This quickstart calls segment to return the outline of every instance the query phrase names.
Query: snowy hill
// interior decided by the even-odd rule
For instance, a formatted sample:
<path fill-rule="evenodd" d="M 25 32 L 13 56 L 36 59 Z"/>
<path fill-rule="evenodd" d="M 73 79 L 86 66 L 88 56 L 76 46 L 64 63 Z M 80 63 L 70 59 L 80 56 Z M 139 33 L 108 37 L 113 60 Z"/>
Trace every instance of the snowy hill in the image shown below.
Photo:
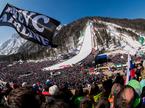
<path fill-rule="evenodd" d="M 92 30 L 93 37 L 92 42 L 93 48 L 98 51 L 102 51 L 109 54 L 116 53 L 126 53 L 130 52 L 131 54 L 135 54 L 138 50 L 139 49 L 145 52 L 145 46 L 140 44 L 138 40 L 141 35 L 144 37 L 145 35 L 145 20 L 143 19 L 134 19 L 136 20 L 122 19 L 105 18 L 101 17 L 85 17 L 87 18 L 82 18 L 64 26 L 63 25 L 61 29 L 58 33 L 53 39 L 53 42 L 58 45 L 58 48 L 53 49 L 41 46 L 25 40 L 16 34 L 13 35 L 11 39 L 8 40 L 0 46 L 0 55 L 4 55 L 19 54 L 17 53 L 23 54 L 23 58 L 28 59 L 37 59 L 42 58 L 51 57 L 54 59 L 58 59 L 59 57 L 64 58 L 68 55 L 70 56 L 78 54 L 82 46 L 83 38 L 80 37 L 84 34 L 84 30 L 88 21 L 92 22 L 93 27 Z"/>
<path fill-rule="evenodd" d="M 90 22 L 89 21 L 86 25 L 86 29 L 84 31 L 83 36 L 82 34 L 83 40 L 81 47 L 81 48 L 78 54 L 71 58 L 65 61 L 54 65 L 50 67 L 45 68 L 42 70 L 54 70 L 66 67 L 72 66 L 77 63 L 78 63 L 89 56 L 90 55 L 92 51 L 92 46 L 93 48 L 92 43 L 92 38 L 93 40 L 92 33 L 92 23 Z"/>
<path fill-rule="evenodd" d="M 19 48 L 25 43 L 26 43 L 26 40 L 22 38 L 17 34 L 13 34 L 11 38 L 12 39 L 9 39 L 5 42 L 2 44 L 1 43 L 0 50 L 0 55 L 7 55 L 14 54 L 18 53 Z"/>
<path fill-rule="evenodd" d="M 95 47 L 102 48 L 104 48 L 102 49 L 106 51 L 104 52 L 109 52 L 120 51 L 120 53 L 128 53 L 128 52 L 133 55 L 137 52 L 140 47 L 143 49 L 145 47 L 140 44 L 138 38 L 139 40 L 140 35 L 145 36 L 140 33 L 136 32 L 134 29 L 122 27 L 116 24 L 102 21 L 99 21 L 100 24 L 104 24 L 105 28 L 103 28 L 103 30 L 100 30 L 96 28 L 98 27 L 94 27 L 95 35 L 103 42 L 99 44 L 97 44 L 99 45 Z M 106 37 L 103 37 L 103 34 L 102 36 L 101 31 L 102 31 L 104 30 L 104 34 L 106 31 Z M 121 32 L 121 30 L 124 30 L 124 32 Z M 132 34 L 129 33 L 131 32 Z M 133 36 L 134 35 L 136 36 Z"/>

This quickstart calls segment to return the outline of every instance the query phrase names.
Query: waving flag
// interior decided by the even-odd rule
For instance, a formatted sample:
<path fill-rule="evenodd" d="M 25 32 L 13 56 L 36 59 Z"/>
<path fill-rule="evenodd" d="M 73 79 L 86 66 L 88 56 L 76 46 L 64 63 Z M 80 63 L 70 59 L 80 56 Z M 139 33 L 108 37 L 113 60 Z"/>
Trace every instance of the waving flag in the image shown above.
<path fill-rule="evenodd" d="M 22 37 L 28 40 L 32 41 L 36 43 L 40 43 L 38 44 L 46 46 L 52 45 L 51 44 L 47 38 L 45 38 L 34 32 L 25 26 L 20 23 L 12 17 L 10 16 L 12 15 L 5 13 L 7 14 L 3 14 L 3 15 L 0 19 L 0 25 L 7 25 L 12 27 L 16 29 L 16 30 L 20 35 Z"/>
<path fill-rule="evenodd" d="M 128 52 L 128 56 L 127 67 L 127 71 L 126 80 L 126 84 L 128 84 L 128 81 L 129 83 L 131 73 L 129 72 L 134 71 L 131 69 L 134 69 L 134 65 L 131 58 L 130 54 Z"/>
<path fill-rule="evenodd" d="M 25 10 L 21 9 L 18 8 L 9 4 L 8 3 L 3 11 L 5 13 L 10 13 L 13 17 L 14 18 L 22 24 L 26 26 L 27 27 L 28 27 L 33 31 L 49 39 L 51 39 L 56 29 L 56 27 L 60 25 L 60 22 L 52 18 L 45 15 L 43 15 L 38 13 Z"/>
<path fill-rule="evenodd" d="M 59 27 L 60 22 L 52 18 L 38 13 L 25 10 L 21 9 L 18 8 L 11 5 L 7 4 L 2 13 L 0 17 L 0 25 L 3 26 L 3 25 L 10 26 L 14 27 L 20 35 L 26 39 L 30 40 L 34 42 L 38 42 L 39 44 L 47 46 L 51 44 L 52 44 L 51 46 L 55 47 L 52 43 L 52 39 L 54 34 L 57 27 L 58 25 Z M 25 30 L 25 34 L 24 32 Z"/>

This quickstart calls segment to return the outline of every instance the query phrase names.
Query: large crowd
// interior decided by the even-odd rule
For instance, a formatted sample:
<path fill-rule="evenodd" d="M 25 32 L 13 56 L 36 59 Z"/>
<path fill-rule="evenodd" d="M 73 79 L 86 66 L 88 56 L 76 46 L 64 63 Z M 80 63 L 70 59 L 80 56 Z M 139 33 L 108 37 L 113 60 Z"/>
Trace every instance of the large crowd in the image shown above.
<path fill-rule="evenodd" d="M 134 64 L 132 69 L 130 72 L 130 79 L 128 83 L 126 81 L 126 73 L 122 74 L 110 72 L 113 73 L 109 76 L 100 71 L 98 74 L 90 74 L 83 69 L 94 65 L 88 63 L 92 63 L 93 56 L 91 55 L 84 60 L 80 64 L 76 64 L 72 67 L 69 67 L 62 69 L 51 71 L 42 71 L 42 68 L 53 64 L 55 61 L 45 61 L 36 63 L 28 62 L 17 62 L 12 64 L 6 63 L 0 63 L 0 72 L 1 70 L 0 79 L 1 77 L 0 86 L 0 108 L 145 108 L 145 72 L 142 60 L 140 63 Z"/>
<path fill-rule="evenodd" d="M 89 76 L 84 76 L 89 78 L 82 78 L 84 77 L 80 71 L 82 67 L 82 63 L 84 68 L 85 66 L 85 68 L 89 66 L 88 64 L 91 64 L 94 58 L 93 59 L 93 55 L 89 55 L 85 60 L 82 60 L 81 64 L 76 64 L 72 67 L 68 67 L 64 69 L 61 69 L 49 71 L 44 71 L 42 70 L 43 68 L 51 66 L 51 65 L 56 63 L 58 61 L 53 60 L 37 62 L 30 62 L 24 61 L 20 62 L 8 63 L 9 62 L 0 63 L 0 80 L 6 81 L 7 82 L 11 82 L 20 83 L 27 82 L 32 85 L 35 81 L 36 82 L 40 81 L 38 82 L 44 83 L 46 79 L 51 79 L 59 85 L 62 83 L 60 82 L 69 82 L 73 83 L 72 86 L 71 86 L 72 88 L 75 84 L 74 83 L 78 83 L 78 79 L 80 83 L 83 83 L 83 79 L 90 80 L 91 75 Z M 58 75 L 56 75 L 56 73 L 61 73 Z M 52 72 L 53 74 L 53 75 L 51 74 Z M 91 66 L 93 65 L 89 65 Z"/>

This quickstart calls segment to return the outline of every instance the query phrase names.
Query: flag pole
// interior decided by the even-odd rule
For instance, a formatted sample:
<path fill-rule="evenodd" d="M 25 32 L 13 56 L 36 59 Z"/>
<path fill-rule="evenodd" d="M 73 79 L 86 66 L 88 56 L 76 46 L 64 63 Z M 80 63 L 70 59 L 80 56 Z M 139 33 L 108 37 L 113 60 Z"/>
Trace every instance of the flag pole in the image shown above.
<path fill-rule="evenodd" d="M 126 79 L 126 83 L 125 84 L 127 85 L 129 81 L 130 73 L 130 64 L 131 58 L 129 53 L 128 51 L 128 55 L 127 68 L 127 72 Z"/>

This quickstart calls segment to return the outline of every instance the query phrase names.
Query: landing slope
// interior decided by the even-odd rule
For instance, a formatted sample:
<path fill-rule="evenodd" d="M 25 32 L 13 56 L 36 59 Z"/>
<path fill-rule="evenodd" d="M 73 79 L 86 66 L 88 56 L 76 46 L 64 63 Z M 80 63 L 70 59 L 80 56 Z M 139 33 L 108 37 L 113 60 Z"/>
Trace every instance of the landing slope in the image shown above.
<path fill-rule="evenodd" d="M 72 66 L 72 65 L 77 63 L 86 58 L 92 51 L 92 34 L 91 30 L 92 24 L 87 24 L 86 29 L 84 35 L 84 39 L 80 52 L 75 56 L 65 61 L 58 64 L 56 64 L 52 66 L 44 68 L 43 70 L 54 70 L 62 68 L 65 66 Z"/>

